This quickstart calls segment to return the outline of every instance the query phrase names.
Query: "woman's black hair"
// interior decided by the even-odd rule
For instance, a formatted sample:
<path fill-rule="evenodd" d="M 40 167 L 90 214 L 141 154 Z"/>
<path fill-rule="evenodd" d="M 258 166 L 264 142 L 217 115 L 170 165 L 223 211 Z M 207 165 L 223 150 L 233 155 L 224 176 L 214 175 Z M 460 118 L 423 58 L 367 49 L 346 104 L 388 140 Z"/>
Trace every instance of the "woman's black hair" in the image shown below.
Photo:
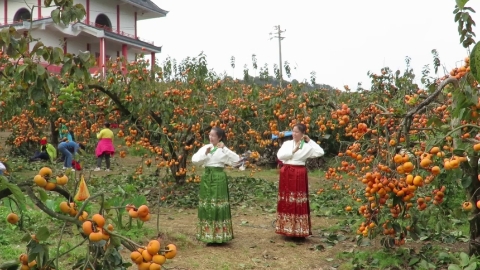
<path fill-rule="evenodd" d="M 106 123 L 103 125 L 107 128 L 110 128 L 110 123 Z"/>
<path fill-rule="evenodd" d="M 221 138 L 220 141 L 224 143 L 226 142 L 226 134 L 224 130 L 218 127 L 213 127 L 212 130 L 216 133 L 219 138 Z"/>
<path fill-rule="evenodd" d="M 72 141 L 75 141 L 75 136 L 73 131 L 69 131 L 70 134 L 72 138 Z"/>
<path fill-rule="evenodd" d="M 86 149 L 86 145 L 82 143 L 79 143 L 79 147 L 83 150 L 85 151 Z"/>
<path fill-rule="evenodd" d="M 306 125 L 299 123 L 297 124 L 295 124 L 294 127 L 297 127 L 298 130 L 304 134 L 305 134 L 307 129 Z"/>

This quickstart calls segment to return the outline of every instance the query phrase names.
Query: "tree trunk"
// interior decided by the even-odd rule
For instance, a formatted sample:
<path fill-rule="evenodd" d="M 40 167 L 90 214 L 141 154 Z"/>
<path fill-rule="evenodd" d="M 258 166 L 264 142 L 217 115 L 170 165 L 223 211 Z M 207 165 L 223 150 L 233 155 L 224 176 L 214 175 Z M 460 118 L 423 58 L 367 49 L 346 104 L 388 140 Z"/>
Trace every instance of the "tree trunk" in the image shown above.
<path fill-rule="evenodd" d="M 172 174 L 175 180 L 176 184 L 180 184 L 181 185 L 185 183 L 186 181 L 186 175 L 177 175 L 177 172 L 179 172 L 179 169 L 182 168 L 186 168 L 187 159 L 184 156 L 179 162 L 179 164 L 178 165 L 174 165 L 171 167 L 170 168 Z"/>
<path fill-rule="evenodd" d="M 55 122 L 54 120 L 50 120 L 51 139 L 51 143 L 55 146 L 59 144 L 58 140 L 59 138 L 57 130 L 56 132 Z"/>

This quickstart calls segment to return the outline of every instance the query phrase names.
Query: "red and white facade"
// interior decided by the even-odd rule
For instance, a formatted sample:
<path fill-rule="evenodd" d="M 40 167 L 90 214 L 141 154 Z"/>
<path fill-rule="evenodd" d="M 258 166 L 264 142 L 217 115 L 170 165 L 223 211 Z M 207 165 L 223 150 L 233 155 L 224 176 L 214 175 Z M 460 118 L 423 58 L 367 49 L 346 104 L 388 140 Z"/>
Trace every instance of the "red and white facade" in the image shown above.
<path fill-rule="evenodd" d="M 155 54 L 161 52 L 161 47 L 137 35 L 137 21 L 141 20 L 165 17 L 168 12 L 160 8 L 150 0 L 74 0 L 74 4 L 82 4 L 86 10 L 86 15 L 83 21 L 64 26 L 55 24 L 50 16 L 52 8 L 42 8 L 43 0 L 28 0 L 24 1 L 12 0 L 0 0 L 0 11 L 3 7 L 4 20 L 0 22 L 0 27 L 13 26 L 19 31 L 23 30 L 28 31 L 32 25 L 32 36 L 41 40 L 47 46 L 63 47 L 64 51 L 76 54 L 80 51 L 90 51 L 97 59 L 97 67 L 91 71 L 103 71 L 104 65 L 108 59 L 123 56 L 129 61 L 135 60 L 137 54 L 151 54 L 152 64 L 155 60 Z M 49 71 L 54 72 L 59 71 L 61 67 L 49 66 Z M 28 6 L 35 6 L 32 17 Z M 29 22 L 31 16 L 34 21 Z"/>

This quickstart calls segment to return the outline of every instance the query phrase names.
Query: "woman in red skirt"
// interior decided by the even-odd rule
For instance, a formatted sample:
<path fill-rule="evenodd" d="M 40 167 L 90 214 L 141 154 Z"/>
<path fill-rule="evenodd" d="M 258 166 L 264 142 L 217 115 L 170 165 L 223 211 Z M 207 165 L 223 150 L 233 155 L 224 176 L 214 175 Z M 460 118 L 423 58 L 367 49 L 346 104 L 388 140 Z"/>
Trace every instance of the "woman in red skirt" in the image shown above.
<path fill-rule="evenodd" d="M 303 238 L 312 234 L 311 227 L 307 171 L 305 163 L 308 158 L 313 158 L 323 156 L 324 152 L 322 148 L 305 134 L 307 127 L 303 124 L 296 124 L 293 128 L 292 133 L 293 140 L 285 141 L 282 145 L 277 154 L 278 159 L 284 163 L 280 171 L 279 190 L 277 208 L 276 233 L 291 237 L 299 237 Z"/>

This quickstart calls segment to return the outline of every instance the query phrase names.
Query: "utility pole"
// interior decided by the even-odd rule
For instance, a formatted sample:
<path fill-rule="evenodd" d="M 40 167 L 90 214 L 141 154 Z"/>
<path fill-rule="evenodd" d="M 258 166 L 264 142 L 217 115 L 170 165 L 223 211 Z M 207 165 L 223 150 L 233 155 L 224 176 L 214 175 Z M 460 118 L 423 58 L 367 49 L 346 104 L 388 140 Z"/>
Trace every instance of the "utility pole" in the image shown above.
<path fill-rule="evenodd" d="M 282 37 L 282 33 L 286 32 L 286 30 L 281 30 L 280 25 L 278 25 L 273 27 L 278 32 L 274 33 L 270 33 L 270 35 L 274 35 L 269 39 L 278 38 L 279 46 L 279 71 L 280 83 L 280 87 L 282 87 L 283 75 L 283 71 L 282 73 L 283 68 L 282 63 L 282 58 L 281 41 L 286 37 Z"/>

